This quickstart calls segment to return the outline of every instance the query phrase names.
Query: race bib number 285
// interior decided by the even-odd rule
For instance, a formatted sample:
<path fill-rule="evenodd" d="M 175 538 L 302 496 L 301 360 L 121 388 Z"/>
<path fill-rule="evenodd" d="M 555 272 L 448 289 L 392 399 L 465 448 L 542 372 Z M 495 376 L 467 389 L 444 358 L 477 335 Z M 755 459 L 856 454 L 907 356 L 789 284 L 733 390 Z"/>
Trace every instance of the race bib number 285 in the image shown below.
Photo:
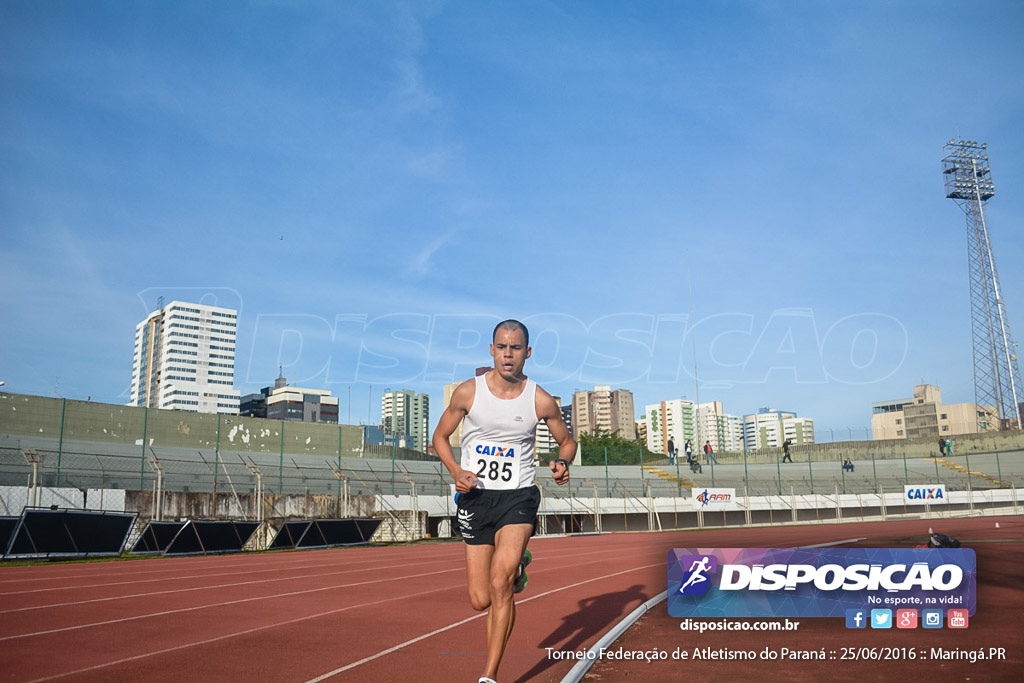
<path fill-rule="evenodd" d="M 518 487 L 520 462 L 514 446 L 482 443 L 475 446 L 473 458 L 474 472 L 481 488 L 488 489 L 514 489 Z"/>

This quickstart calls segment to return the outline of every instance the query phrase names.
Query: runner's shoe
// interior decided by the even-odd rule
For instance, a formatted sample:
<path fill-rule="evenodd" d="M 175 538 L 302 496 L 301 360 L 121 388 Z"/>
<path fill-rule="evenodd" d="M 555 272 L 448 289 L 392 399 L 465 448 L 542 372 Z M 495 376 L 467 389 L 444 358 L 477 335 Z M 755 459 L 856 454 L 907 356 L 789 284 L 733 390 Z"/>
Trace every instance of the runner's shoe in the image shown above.
<path fill-rule="evenodd" d="M 513 587 L 513 592 L 517 594 L 523 591 L 527 585 L 528 581 L 528 577 L 525 569 L 532 561 L 532 554 L 528 549 L 524 553 L 518 568 L 518 572 Z"/>

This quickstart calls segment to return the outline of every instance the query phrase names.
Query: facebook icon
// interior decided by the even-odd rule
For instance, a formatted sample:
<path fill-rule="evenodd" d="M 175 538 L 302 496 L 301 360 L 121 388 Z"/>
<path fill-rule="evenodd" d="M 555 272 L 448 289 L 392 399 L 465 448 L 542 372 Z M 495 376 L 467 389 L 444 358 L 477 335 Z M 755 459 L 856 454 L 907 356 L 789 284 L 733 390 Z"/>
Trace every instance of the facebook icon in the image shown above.
<path fill-rule="evenodd" d="M 866 611 L 862 609 L 846 609 L 846 627 L 858 629 L 866 628 L 867 624 Z"/>

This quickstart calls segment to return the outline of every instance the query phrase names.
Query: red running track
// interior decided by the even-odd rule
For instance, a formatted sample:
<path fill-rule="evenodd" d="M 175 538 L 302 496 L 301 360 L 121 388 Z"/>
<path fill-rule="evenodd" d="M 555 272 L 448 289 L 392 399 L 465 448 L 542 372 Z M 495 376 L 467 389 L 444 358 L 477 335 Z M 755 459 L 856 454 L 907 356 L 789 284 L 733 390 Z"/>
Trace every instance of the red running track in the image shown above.
<path fill-rule="evenodd" d="M 791 683 L 894 681 L 943 683 L 947 681 L 1024 681 L 1024 517 L 943 519 L 832 526 L 831 531 L 865 539 L 845 546 L 876 547 L 907 547 L 926 542 L 929 527 L 957 538 L 962 544 L 975 550 L 977 561 L 977 609 L 966 630 L 932 629 L 848 630 L 843 618 L 801 619 L 798 632 L 708 631 L 701 635 L 680 631 L 681 619 L 669 617 L 663 604 L 649 612 L 613 645 L 626 651 L 656 647 L 672 652 L 678 646 L 692 654 L 694 648 L 763 651 L 766 647 L 779 654 L 783 648 L 800 651 L 825 649 L 826 660 L 721 661 L 701 660 L 650 663 L 607 659 L 597 661 L 588 674 L 588 681 L 679 681 L 682 673 L 708 680 L 784 680 Z M 701 532 L 699 537 L 715 539 L 713 547 L 754 547 L 759 532 L 737 531 Z M 765 531 L 771 547 L 782 537 L 786 545 L 796 546 L 816 543 L 808 533 L 824 528 L 820 526 Z M 1006 658 L 971 661 L 967 658 L 934 659 L 933 648 L 960 655 L 1003 649 Z M 905 657 L 885 661 L 853 659 L 855 652 L 878 652 L 887 647 L 899 653 L 914 652 L 915 659 Z"/>
<path fill-rule="evenodd" d="M 0 680 L 151 681 L 212 680 L 321 681 L 475 681 L 484 663 L 484 617 L 469 607 L 465 587 L 463 547 L 457 542 L 394 547 L 354 548 L 225 556 L 0 567 Z M 500 674 L 500 681 L 560 681 L 575 661 L 549 657 L 549 651 L 577 651 L 593 645 L 609 628 L 666 587 L 666 551 L 672 547 L 788 547 L 862 537 L 878 539 L 878 546 L 923 543 L 928 525 L 957 536 L 956 524 L 979 524 L 963 529 L 976 535 L 995 524 L 995 517 L 981 519 L 627 534 L 533 539 L 529 587 L 517 599 L 517 622 Z M 981 558 L 1008 551 L 1017 555 L 992 582 L 1019 581 L 1024 531 L 1020 518 L 1004 518 L 999 538 L 1018 542 L 979 544 L 979 615 L 964 634 L 965 640 L 997 640 L 995 624 L 1015 616 L 1020 627 L 1024 600 L 1016 583 L 997 595 L 989 593 L 985 576 L 996 566 Z M 678 620 L 669 620 L 662 603 L 622 640 L 640 636 L 650 647 L 679 645 Z M 601 670 L 602 662 L 592 674 L 602 679 L 677 680 L 680 670 Z M 825 634 L 846 636 L 844 625 L 828 623 L 806 632 L 808 642 Z M 1021 663 L 1019 627 L 1010 642 L 1017 674 Z M 656 616 L 663 623 L 645 636 L 643 630 Z M 996 618 L 1000 606 L 1010 612 Z"/>

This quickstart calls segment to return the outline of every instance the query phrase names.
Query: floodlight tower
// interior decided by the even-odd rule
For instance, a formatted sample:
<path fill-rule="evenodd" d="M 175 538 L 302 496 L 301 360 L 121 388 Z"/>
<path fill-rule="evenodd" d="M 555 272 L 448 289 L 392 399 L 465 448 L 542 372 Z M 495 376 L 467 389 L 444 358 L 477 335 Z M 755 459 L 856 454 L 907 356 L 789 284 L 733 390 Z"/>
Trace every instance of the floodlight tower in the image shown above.
<path fill-rule="evenodd" d="M 972 325 L 975 395 L 980 431 L 991 428 L 986 409 L 990 407 L 998 411 L 999 429 L 1021 429 L 1021 378 L 1016 352 L 1000 288 L 996 266 L 983 212 L 984 204 L 995 194 L 987 152 L 987 143 L 951 139 L 944 147 L 945 156 L 943 160 L 946 196 L 956 202 L 966 213 Z"/>

